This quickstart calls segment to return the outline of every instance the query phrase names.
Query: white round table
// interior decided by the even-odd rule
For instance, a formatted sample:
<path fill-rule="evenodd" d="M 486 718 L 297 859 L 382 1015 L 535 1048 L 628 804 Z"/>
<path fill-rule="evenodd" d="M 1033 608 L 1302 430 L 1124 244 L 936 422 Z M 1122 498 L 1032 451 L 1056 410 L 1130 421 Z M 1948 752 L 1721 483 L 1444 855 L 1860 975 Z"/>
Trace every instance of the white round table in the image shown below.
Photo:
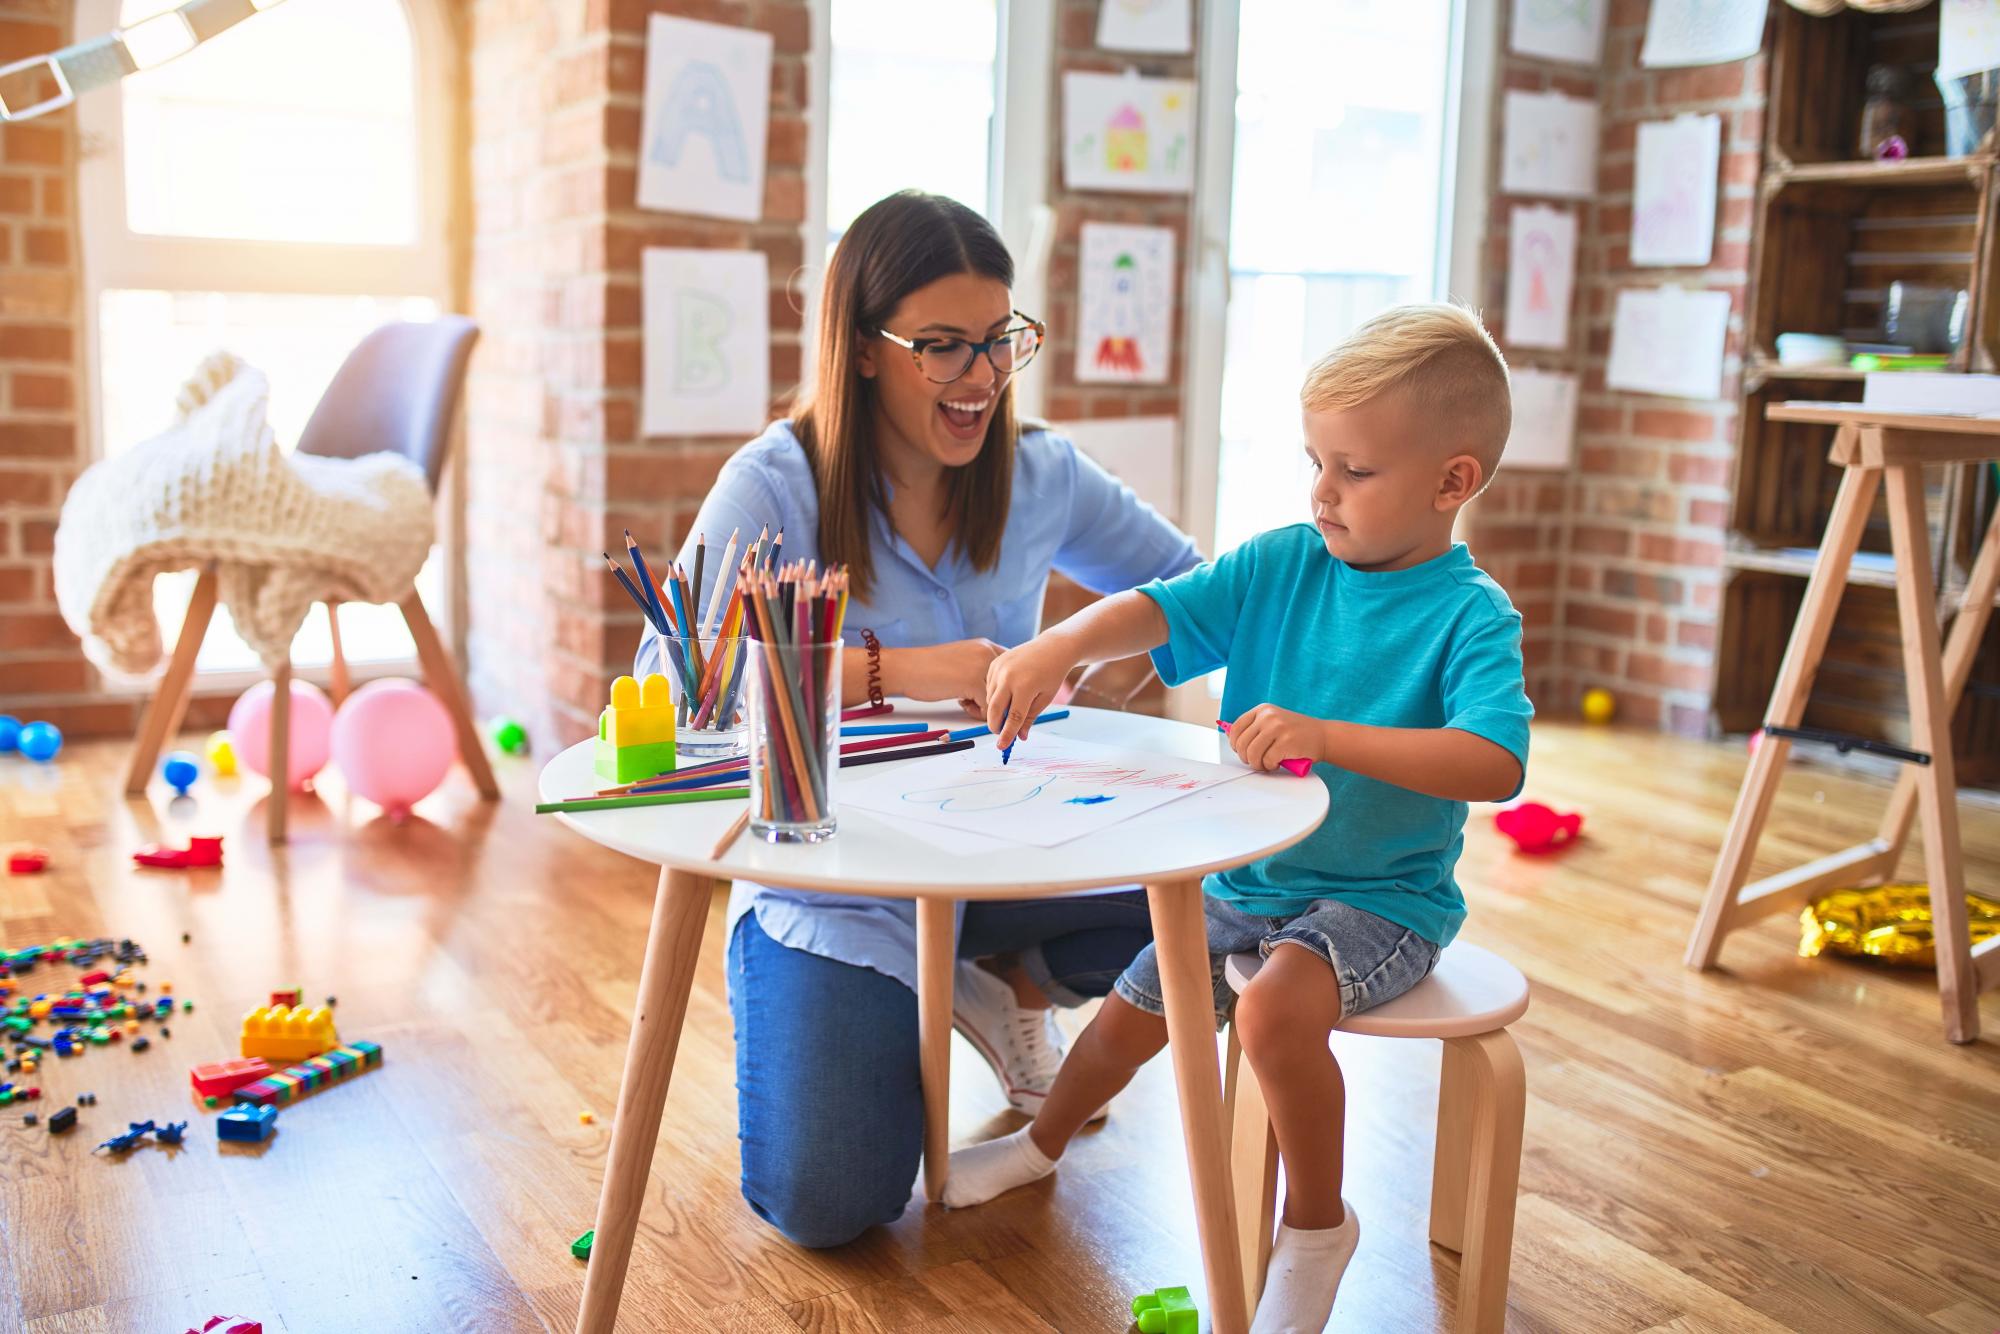
<path fill-rule="evenodd" d="M 841 806 L 837 835 L 820 845 L 773 845 L 745 832 L 717 859 L 709 855 L 742 806 L 726 802 L 560 813 L 556 817 L 590 840 L 662 867 L 577 1329 L 595 1334 L 612 1330 L 715 879 L 743 878 L 775 886 L 916 899 L 921 1057 L 926 1119 L 924 1157 L 926 1192 L 935 1201 L 942 1193 L 948 1146 L 947 1105 L 956 905 L 959 900 L 1032 898 L 1141 883 L 1148 891 L 1215 1334 L 1238 1334 L 1248 1326 L 1245 1278 L 1235 1239 L 1200 883 L 1204 874 L 1243 865 L 1298 843 L 1321 822 L 1328 806 L 1323 783 L 1279 773 L 1255 774 L 1173 802 L 1056 847 L 1009 845 L 1004 856 L 968 856 L 944 850 L 867 811 Z M 1052 735 L 1185 759 L 1234 763 L 1225 741 L 1213 730 L 1141 715 L 1077 708 L 1068 719 L 1042 725 Z M 552 758 L 539 776 L 542 801 L 585 797 L 605 785 L 592 770 L 592 742 L 581 742 Z M 956 706 L 899 702 L 885 721 L 970 725 Z"/>

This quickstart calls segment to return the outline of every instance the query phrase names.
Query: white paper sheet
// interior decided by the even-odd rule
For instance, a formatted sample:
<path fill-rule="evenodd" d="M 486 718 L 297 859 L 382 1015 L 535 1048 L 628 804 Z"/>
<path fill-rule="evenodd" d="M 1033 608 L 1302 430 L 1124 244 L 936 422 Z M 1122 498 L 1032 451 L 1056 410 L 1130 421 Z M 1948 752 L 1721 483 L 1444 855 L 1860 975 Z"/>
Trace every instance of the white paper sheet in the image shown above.
<path fill-rule="evenodd" d="M 639 207 L 754 221 L 762 215 L 773 38 L 770 33 L 655 14 L 649 18 L 642 140 L 637 185 Z"/>
<path fill-rule="evenodd" d="M 1769 0 L 1650 0 L 1646 33 L 1639 63 L 1649 67 L 1693 66 L 1740 60 L 1756 53 L 1761 46 Z"/>
<path fill-rule="evenodd" d="M 1502 460 L 1503 469 L 1528 468 L 1565 469 L 1572 461 L 1578 402 L 1578 381 L 1576 375 L 1518 367 L 1512 370 L 1512 427 Z"/>
<path fill-rule="evenodd" d="M 1553 92 L 1508 91 L 1504 101 L 1502 188 L 1506 193 L 1584 198 L 1595 194 L 1598 133 L 1597 102 Z"/>
<path fill-rule="evenodd" d="M 1179 429 L 1177 417 L 1140 417 L 1098 419 L 1057 425 L 1056 431 L 1069 437 L 1082 452 L 1133 489 L 1137 496 L 1171 521 L 1178 522 L 1180 506 Z"/>
<path fill-rule="evenodd" d="M 642 256 L 644 333 L 641 429 L 644 435 L 754 432 L 766 425 L 769 413 L 768 262 L 762 251 L 648 248 Z"/>
<path fill-rule="evenodd" d="M 1101 49 L 1170 54 L 1184 54 L 1192 51 L 1190 0 L 1101 0 L 1096 42 Z"/>
<path fill-rule="evenodd" d="M 1940 39 L 1937 73 L 1939 77 L 1956 78 L 2000 67 L 2000 0 L 1941 0 L 1939 19 Z"/>
<path fill-rule="evenodd" d="M 1669 266 L 1706 266 L 1712 259 L 1722 122 L 1720 115 L 1687 116 L 1638 126 L 1630 260 L 1636 265 Z"/>
<path fill-rule="evenodd" d="M 1608 0 L 1513 0 L 1510 47 L 1515 54 L 1593 66 L 1600 62 Z"/>
<path fill-rule="evenodd" d="M 1080 382 L 1164 383 L 1167 379 L 1175 279 L 1175 236 L 1169 228 L 1088 223 L 1082 224 L 1079 242 L 1079 312 L 1075 377 Z"/>
<path fill-rule="evenodd" d="M 992 737 L 981 738 L 974 749 L 882 768 L 857 779 L 843 775 L 839 803 L 891 818 L 950 827 L 1043 847 L 1054 847 L 1177 800 L 1248 775 L 1247 767 L 1198 762 L 1089 743 L 1039 731 L 1015 748 L 1011 764 L 1003 766 Z"/>
<path fill-rule="evenodd" d="M 1505 340 L 1510 346 L 1559 349 L 1567 347 L 1575 272 L 1578 225 L 1575 213 L 1536 205 L 1511 209 Z"/>
<path fill-rule="evenodd" d="M 1067 71 L 1063 77 L 1063 174 L 1068 189 L 1185 193 L 1192 191 L 1194 87 L 1192 81 Z"/>
<path fill-rule="evenodd" d="M 1668 287 L 1620 291 L 1616 305 L 1605 382 L 1611 387 L 1693 399 L 1719 398 L 1731 297 L 1726 292 L 1690 291 Z"/>

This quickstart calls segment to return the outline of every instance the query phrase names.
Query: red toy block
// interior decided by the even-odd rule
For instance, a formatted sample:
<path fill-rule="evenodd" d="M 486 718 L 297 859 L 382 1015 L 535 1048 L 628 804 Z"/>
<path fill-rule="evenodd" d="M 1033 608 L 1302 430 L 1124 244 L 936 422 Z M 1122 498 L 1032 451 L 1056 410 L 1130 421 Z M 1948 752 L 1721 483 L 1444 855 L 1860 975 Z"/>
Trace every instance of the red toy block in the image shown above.
<path fill-rule="evenodd" d="M 1524 802 L 1495 813 L 1495 823 L 1500 832 L 1514 841 L 1520 850 L 1527 853 L 1544 853 L 1571 843 L 1579 836 L 1583 817 L 1578 813 L 1559 813 L 1542 803 Z"/>
<path fill-rule="evenodd" d="M 86 987 L 111 981 L 110 974 L 102 971 L 94 971 L 84 974 L 79 980 L 79 985 Z"/>
<path fill-rule="evenodd" d="M 301 997 L 300 989 L 295 988 L 288 990 L 270 992 L 269 1005 L 274 1006 L 282 1005 L 296 1009 L 300 1005 Z"/>
<path fill-rule="evenodd" d="M 272 1073 L 272 1067 L 265 1059 L 252 1057 L 231 1059 L 192 1067 L 190 1074 L 191 1084 L 196 1097 L 224 1097 L 238 1088 L 265 1078 Z"/>
<path fill-rule="evenodd" d="M 199 1327 L 187 1329 L 186 1334 L 263 1334 L 263 1324 L 259 1321 L 239 1316 L 215 1316 Z"/>
<path fill-rule="evenodd" d="M 11 851 L 8 856 L 8 870 L 10 874 L 29 874 L 39 872 L 45 868 L 50 856 L 45 850 L 37 848 L 22 848 Z"/>
<path fill-rule="evenodd" d="M 216 867 L 222 864 L 222 837 L 192 837 L 187 848 L 177 849 L 161 844 L 151 844 L 132 854 L 135 862 L 143 866 L 174 869 L 201 867 Z"/>

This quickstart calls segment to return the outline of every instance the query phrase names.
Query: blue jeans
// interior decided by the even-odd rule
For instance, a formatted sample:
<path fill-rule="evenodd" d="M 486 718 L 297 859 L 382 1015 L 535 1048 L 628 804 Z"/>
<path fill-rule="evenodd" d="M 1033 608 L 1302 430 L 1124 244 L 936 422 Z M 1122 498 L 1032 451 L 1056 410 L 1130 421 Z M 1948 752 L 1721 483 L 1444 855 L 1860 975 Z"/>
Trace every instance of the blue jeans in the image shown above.
<path fill-rule="evenodd" d="M 923 1121 L 916 996 L 907 986 L 878 972 L 779 945 L 762 930 L 753 911 L 741 916 L 729 945 L 730 995 L 735 1034 L 743 1197 L 754 1211 L 797 1244 L 814 1249 L 841 1245 L 900 1216 L 911 1195 L 921 1156 Z M 1144 891 L 1119 894 L 967 904 L 957 952 L 964 959 L 1021 951 L 1024 965 L 1055 998 L 1103 996 L 1152 935 Z"/>

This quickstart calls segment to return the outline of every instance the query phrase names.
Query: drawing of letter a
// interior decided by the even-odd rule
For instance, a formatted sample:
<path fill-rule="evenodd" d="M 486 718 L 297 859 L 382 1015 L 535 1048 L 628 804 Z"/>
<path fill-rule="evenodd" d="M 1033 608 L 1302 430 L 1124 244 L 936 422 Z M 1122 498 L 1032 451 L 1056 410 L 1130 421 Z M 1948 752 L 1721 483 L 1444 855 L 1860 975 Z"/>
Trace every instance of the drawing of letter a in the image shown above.
<path fill-rule="evenodd" d="M 728 362 L 721 346 L 731 327 L 731 313 L 727 302 L 714 294 L 694 289 L 682 289 L 676 293 L 675 314 L 675 355 L 674 378 L 676 392 L 688 395 L 710 394 L 719 391 L 729 380 Z"/>
<path fill-rule="evenodd" d="M 727 181 L 740 184 L 748 180 L 748 163 L 742 129 L 726 79 L 718 68 L 709 62 L 692 61 L 681 70 L 663 99 L 651 150 L 653 160 L 670 168 L 678 167 L 687 138 L 693 133 L 708 137 L 719 177 Z"/>

